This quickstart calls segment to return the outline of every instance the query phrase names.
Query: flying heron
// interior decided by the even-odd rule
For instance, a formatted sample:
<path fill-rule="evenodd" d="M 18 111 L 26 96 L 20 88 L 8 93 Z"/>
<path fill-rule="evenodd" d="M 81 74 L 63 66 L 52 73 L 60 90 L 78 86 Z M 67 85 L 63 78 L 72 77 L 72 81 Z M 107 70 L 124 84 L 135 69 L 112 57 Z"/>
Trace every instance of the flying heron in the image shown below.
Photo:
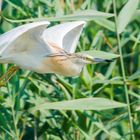
<path fill-rule="evenodd" d="M 39 21 L 37 22 L 29 23 L 15 28 L 5 33 L 0 36 L 0 63 L 11 63 L 16 65 L 8 70 L 1 78 L 0 80 L 3 81 L 7 82 L 14 73 L 20 68 L 33 71 L 39 73 L 53 73 L 60 74 L 66 76 L 74 76 L 79 75 L 84 65 L 89 64 L 93 64 L 95 63 L 109 61 L 104 59 L 99 58 L 95 58 L 85 53 L 75 53 L 78 41 L 84 25 L 85 25 L 85 21 L 66 22 L 46 29 L 50 22 L 46 21 Z"/>

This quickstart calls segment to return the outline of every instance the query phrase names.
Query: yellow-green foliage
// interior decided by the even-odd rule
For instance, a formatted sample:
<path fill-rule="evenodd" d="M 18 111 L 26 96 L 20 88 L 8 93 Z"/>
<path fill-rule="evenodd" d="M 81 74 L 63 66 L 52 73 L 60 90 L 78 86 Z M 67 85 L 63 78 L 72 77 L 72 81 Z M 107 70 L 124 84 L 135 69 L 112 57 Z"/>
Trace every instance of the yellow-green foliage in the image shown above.
<path fill-rule="evenodd" d="M 63 140 L 131 140 L 138 140 L 140 135 L 140 100 L 140 78 L 140 54 L 140 9 L 139 0 L 66 0 L 3 0 L 0 21 L 0 32 L 1 34 L 9 30 L 22 24 L 43 19 L 51 21 L 51 26 L 66 21 L 83 20 L 87 21 L 87 24 L 83 31 L 76 52 L 94 49 L 94 53 L 100 57 L 105 57 L 106 54 L 96 53 L 99 51 L 104 51 L 111 53 L 117 54 L 120 56 L 111 63 L 106 63 L 86 66 L 79 77 L 73 77 L 69 78 L 53 74 L 43 74 L 43 75 L 28 71 L 20 70 L 16 74 L 6 85 L 0 88 L 0 140 Z M 0 64 L 0 75 L 4 74 L 10 66 L 6 64 Z"/>

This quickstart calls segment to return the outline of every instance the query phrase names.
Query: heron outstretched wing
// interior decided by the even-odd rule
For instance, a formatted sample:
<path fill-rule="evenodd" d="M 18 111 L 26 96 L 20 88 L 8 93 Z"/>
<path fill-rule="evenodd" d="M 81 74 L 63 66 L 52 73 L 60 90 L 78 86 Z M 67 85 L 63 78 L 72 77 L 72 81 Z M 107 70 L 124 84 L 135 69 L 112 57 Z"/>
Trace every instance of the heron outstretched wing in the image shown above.
<path fill-rule="evenodd" d="M 38 55 L 44 53 L 51 53 L 51 51 L 49 47 L 47 47 L 47 45 L 43 40 L 41 37 L 42 32 L 44 31 L 46 27 L 49 23 L 48 21 L 40 21 L 38 22 L 30 23 L 20 26 L 9 31 L 5 33 L 0 36 L 0 59 L 11 57 L 12 57 L 13 54 L 22 53 L 20 52 L 30 53 L 30 55 Z"/>
<path fill-rule="evenodd" d="M 74 22 L 69 22 L 60 24 L 49 28 L 44 30 L 42 37 L 45 41 L 46 42 L 52 42 L 56 44 L 61 48 L 68 52 L 72 53 L 75 52 L 76 47 L 77 43 L 78 40 L 82 31 L 83 27 L 85 23 L 84 21 L 76 21 Z"/>

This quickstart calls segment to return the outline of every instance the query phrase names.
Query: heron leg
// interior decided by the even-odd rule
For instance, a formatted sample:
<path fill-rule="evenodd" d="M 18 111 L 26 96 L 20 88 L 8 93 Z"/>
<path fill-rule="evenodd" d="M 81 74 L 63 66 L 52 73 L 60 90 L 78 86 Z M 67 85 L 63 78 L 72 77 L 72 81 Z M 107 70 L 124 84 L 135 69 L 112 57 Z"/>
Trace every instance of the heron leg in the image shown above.
<path fill-rule="evenodd" d="M 19 69 L 19 67 L 17 66 L 13 66 L 9 68 L 7 72 L 0 77 L 0 87 L 4 86 L 11 78 Z"/>

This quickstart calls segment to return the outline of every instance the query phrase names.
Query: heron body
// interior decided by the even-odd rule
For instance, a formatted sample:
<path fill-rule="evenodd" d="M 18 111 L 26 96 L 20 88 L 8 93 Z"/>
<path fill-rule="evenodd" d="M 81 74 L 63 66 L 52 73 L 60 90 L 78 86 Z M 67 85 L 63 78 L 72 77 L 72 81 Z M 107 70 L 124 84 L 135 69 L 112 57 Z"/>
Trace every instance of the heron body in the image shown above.
<path fill-rule="evenodd" d="M 50 23 L 46 21 L 39 21 L 41 22 L 36 22 L 23 25 L 16 28 L 0 36 L 0 63 L 11 63 L 15 64 L 21 68 L 28 70 L 31 70 L 40 73 L 55 73 L 60 74 L 66 76 L 74 76 L 78 75 L 81 71 L 84 65 L 96 62 L 95 59 L 83 54 L 79 54 L 75 53 L 76 46 L 84 25 L 86 23 L 83 21 L 69 22 L 60 24 L 46 29 L 46 26 Z"/>

